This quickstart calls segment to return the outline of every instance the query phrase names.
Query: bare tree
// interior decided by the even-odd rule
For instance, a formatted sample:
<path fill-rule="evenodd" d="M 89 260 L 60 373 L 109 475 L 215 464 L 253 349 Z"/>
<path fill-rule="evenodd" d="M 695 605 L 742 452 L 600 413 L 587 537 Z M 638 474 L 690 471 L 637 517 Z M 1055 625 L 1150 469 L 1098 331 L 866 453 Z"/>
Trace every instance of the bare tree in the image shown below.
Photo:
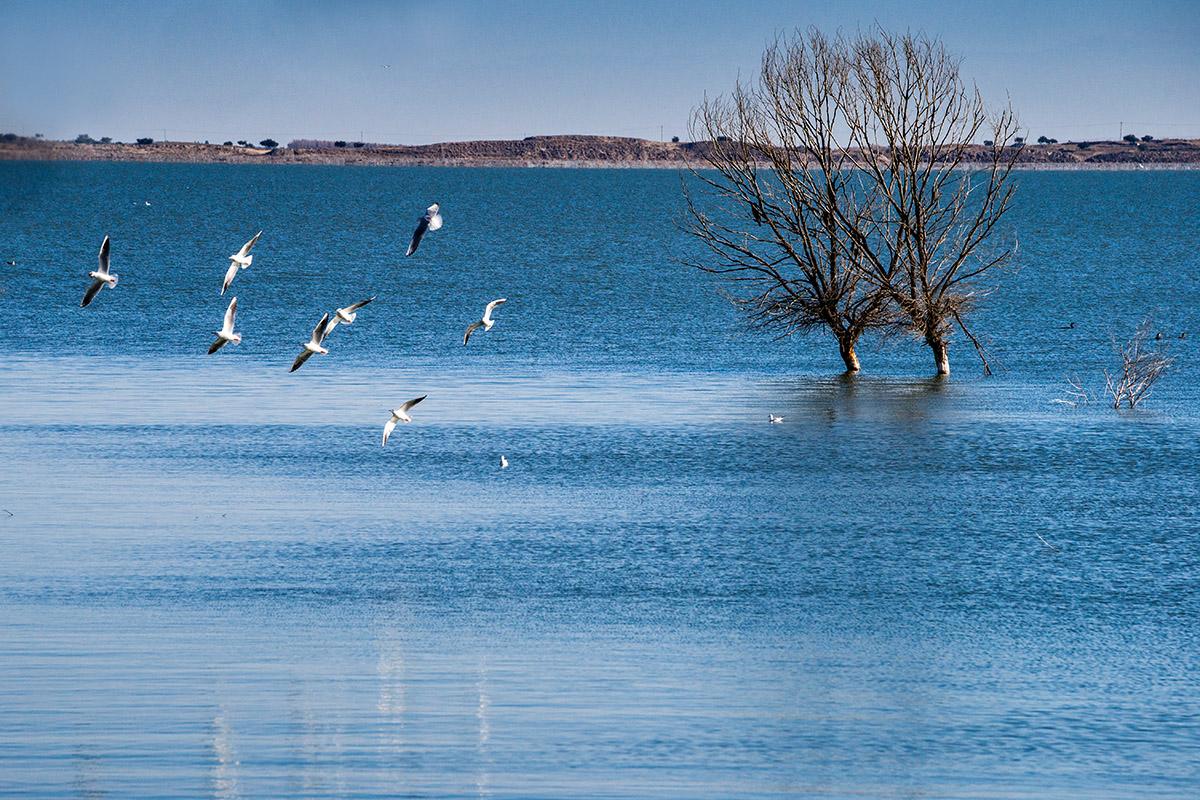
<path fill-rule="evenodd" d="M 855 39 L 850 47 L 855 89 L 846 102 L 849 143 L 865 155 L 860 162 L 877 200 L 870 230 L 862 231 L 859 219 L 844 220 L 847 231 L 854 231 L 874 283 L 884 288 L 908 325 L 931 350 L 940 376 L 950 372 L 948 346 L 955 324 L 972 343 L 990 374 L 985 351 L 964 320 L 964 315 L 987 290 L 979 283 L 984 274 L 1010 260 L 1012 250 L 986 246 L 1011 203 L 1014 187 L 1008 180 L 1022 149 L 1014 137 L 1019 127 L 1010 107 L 990 116 L 978 90 L 962 78 L 959 61 L 936 39 L 910 34 L 897 36 L 878 30 Z M 989 143 L 982 150 L 971 143 L 986 135 Z"/>
<path fill-rule="evenodd" d="M 959 63 L 937 40 L 918 35 L 894 36 L 878 29 L 853 39 L 830 38 L 815 30 L 778 41 L 767 50 L 756 82 L 738 86 L 730 97 L 704 103 L 695 116 L 694 131 L 711 143 L 705 159 L 717 176 L 695 173 L 718 197 L 716 210 L 700 209 L 689 195 L 692 231 L 717 257 L 716 263 L 696 264 L 747 288 L 737 299 L 757 324 L 789 333 L 827 326 L 837 340 L 848 370 L 858 368 L 853 346 L 864 331 L 904 324 L 932 350 L 938 374 L 949 374 L 949 344 L 955 325 L 969 339 L 990 374 L 985 348 L 965 323 L 965 314 L 988 290 L 981 278 L 1010 259 L 1012 250 L 987 246 L 1012 201 L 1010 173 L 1021 152 L 1011 108 L 990 116 L 978 91 L 961 77 Z M 989 135 L 984 148 L 971 143 Z"/>
<path fill-rule="evenodd" d="M 708 189 L 703 204 L 687 191 L 691 233 L 705 245 L 712 260 L 696 260 L 693 266 L 723 276 L 742 291 L 733 298 L 757 327 L 772 330 L 782 337 L 823 328 L 832 332 L 847 372 L 858 372 L 860 365 L 855 346 L 865 331 L 893 326 L 888 289 L 872 283 L 856 235 L 871 212 L 871 198 L 860 196 L 852 155 L 835 137 L 845 123 L 846 95 L 854 90 L 845 46 L 814 31 L 789 41 L 781 38 L 765 52 L 757 80 L 748 85 L 739 84 L 729 97 L 704 102 L 693 118 L 692 137 L 709 142 L 704 159 L 715 174 L 694 169 L 691 174 Z"/>
<path fill-rule="evenodd" d="M 1125 405 L 1132 410 L 1148 396 L 1157 380 L 1170 369 L 1174 362 L 1173 358 L 1154 348 L 1151 335 L 1152 325 L 1150 320 L 1145 320 L 1138 327 L 1132 339 L 1123 346 L 1118 346 L 1114 339 L 1114 348 L 1121 360 L 1121 371 L 1115 374 L 1105 370 L 1105 391 L 1112 401 L 1113 408 L 1118 409 Z"/>

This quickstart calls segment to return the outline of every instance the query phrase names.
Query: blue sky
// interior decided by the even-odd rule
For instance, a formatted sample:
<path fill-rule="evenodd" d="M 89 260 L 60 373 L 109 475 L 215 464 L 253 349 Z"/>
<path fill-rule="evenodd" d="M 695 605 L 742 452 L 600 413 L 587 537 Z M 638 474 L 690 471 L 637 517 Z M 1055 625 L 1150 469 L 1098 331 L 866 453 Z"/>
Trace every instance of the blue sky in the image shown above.
<path fill-rule="evenodd" d="M 992 100 L 1010 97 L 1030 135 L 1063 139 L 1115 138 L 1122 120 L 1127 132 L 1200 137 L 1200 8 L 1194 0 L 958 3 L 950 2 L 698 2 L 519 3 L 434 1 L 417 3 L 219 2 L 0 2 L 0 130 L 68 139 L 79 133 L 125 139 L 147 136 L 187 140 L 340 138 L 409 143 L 561 133 L 601 133 L 649 137 L 686 135 L 689 112 L 705 95 L 726 92 L 738 75 L 753 73 L 764 45 L 777 33 L 811 25 L 850 32 L 873 23 L 936 34 L 965 58 L 964 70 Z"/>

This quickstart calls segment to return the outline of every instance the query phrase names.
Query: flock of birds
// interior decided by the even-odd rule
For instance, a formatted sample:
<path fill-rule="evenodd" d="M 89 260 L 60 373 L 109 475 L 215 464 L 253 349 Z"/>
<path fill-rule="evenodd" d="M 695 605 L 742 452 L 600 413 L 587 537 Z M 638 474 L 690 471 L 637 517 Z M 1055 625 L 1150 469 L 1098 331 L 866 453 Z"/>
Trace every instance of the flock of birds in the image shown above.
<path fill-rule="evenodd" d="M 350 325 L 355 322 L 359 310 L 375 300 L 374 296 L 341 308 L 337 308 L 332 315 L 325 311 L 290 368 L 290 372 L 295 372 L 313 355 L 326 355 L 330 352 L 323 342 L 338 325 Z M 98 269 L 87 273 L 92 280 L 81 301 L 81 307 L 88 307 L 104 288 L 114 289 L 118 284 L 118 276 L 110 271 L 110 238 L 106 235 L 100 248 Z M 236 252 L 229 257 L 230 264 L 223 279 L 220 294 L 224 295 L 240 272 L 250 267 L 253 262 L 251 251 L 262 235 L 260 230 Z M 240 344 L 242 337 L 235 329 L 238 299 L 234 295 L 226 309 L 221 328 L 215 332 L 216 338 L 208 349 L 208 354 L 212 355 L 229 343 Z M 426 233 L 440 229 L 443 223 L 439 205 L 434 202 L 419 219 L 405 254 L 408 258 L 415 253 Z M 409 411 L 427 397 L 423 394 L 390 411 L 391 417 L 384 426 L 381 446 L 385 446 L 397 423 L 413 421 Z M 490 331 L 495 323 L 491 314 L 507 299 L 501 298 L 488 303 L 481 318 L 467 326 L 462 342 L 465 346 L 477 330 Z M 508 466 L 508 460 L 501 454 L 501 469 Z"/>

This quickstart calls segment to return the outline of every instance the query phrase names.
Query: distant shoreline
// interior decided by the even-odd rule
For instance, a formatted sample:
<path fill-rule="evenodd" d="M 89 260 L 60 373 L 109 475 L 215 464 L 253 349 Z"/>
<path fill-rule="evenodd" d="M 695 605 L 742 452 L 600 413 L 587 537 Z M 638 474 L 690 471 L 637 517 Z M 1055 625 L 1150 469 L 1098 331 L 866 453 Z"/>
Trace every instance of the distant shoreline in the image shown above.
<path fill-rule="evenodd" d="M 313 164 L 344 166 L 498 167 L 503 168 L 645 168 L 674 169 L 705 166 L 704 156 L 714 144 L 707 142 L 663 142 L 621 137 L 585 136 L 547 136 L 513 140 L 454 142 L 415 146 L 299 140 L 277 148 L 184 142 L 124 143 L 82 143 L 23 138 L 0 141 L 0 161 L 114 161 L 158 163 Z M 1016 168 L 1034 170 L 1200 170 L 1200 140 L 1158 140 L 1150 142 L 1099 142 L 1029 145 L 1023 149 Z M 984 165 L 990 149 L 974 145 L 963 168 Z"/>

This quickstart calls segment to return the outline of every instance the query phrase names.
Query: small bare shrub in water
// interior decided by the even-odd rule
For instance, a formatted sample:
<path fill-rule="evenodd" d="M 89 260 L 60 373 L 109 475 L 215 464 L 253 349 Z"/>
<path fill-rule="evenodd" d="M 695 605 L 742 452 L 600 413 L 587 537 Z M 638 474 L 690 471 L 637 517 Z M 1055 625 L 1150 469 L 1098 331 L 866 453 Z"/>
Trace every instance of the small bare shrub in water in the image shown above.
<path fill-rule="evenodd" d="M 1118 409 L 1124 406 L 1130 409 L 1136 408 L 1150 393 L 1154 385 L 1173 365 L 1174 359 L 1155 346 L 1151 322 L 1147 320 L 1141 323 L 1134 335 L 1124 346 L 1118 346 L 1114 340 L 1114 348 L 1122 361 L 1120 371 L 1111 373 L 1105 369 L 1105 393 L 1111 399 L 1113 408 Z"/>

